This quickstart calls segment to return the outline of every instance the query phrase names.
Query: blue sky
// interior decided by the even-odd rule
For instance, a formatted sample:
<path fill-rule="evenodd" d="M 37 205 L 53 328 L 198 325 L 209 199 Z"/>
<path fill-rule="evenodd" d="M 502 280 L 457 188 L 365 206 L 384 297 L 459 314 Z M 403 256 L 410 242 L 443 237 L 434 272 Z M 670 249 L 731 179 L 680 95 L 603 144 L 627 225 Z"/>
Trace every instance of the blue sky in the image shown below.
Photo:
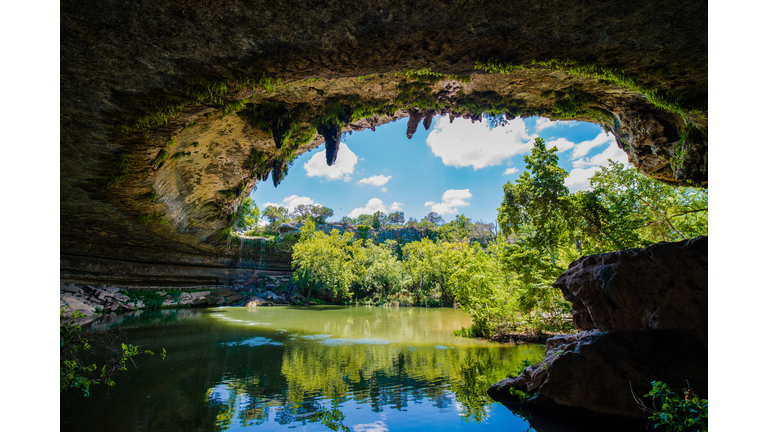
<path fill-rule="evenodd" d="M 439 212 L 446 221 L 454 219 L 457 214 L 463 214 L 473 220 L 494 221 L 503 195 L 503 183 L 513 181 L 525 170 L 524 155 L 529 154 L 535 137 L 543 137 L 549 144 L 558 146 L 561 167 L 570 173 L 566 183 L 572 191 L 588 188 L 588 178 L 610 159 L 627 164 L 627 157 L 618 147 L 612 135 L 605 134 L 601 127 L 590 123 L 553 121 L 542 118 L 516 118 L 503 127 L 491 128 L 485 120 L 473 123 L 469 120 L 458 118 L 451 124 L 447 117 L 435 117 L 431 129 L 425 130 L 421 124 L 411 140 L 406 137 L 406 118 L 382 126 L 343 137 L 337 160 L 333 167 L 326 166 L 323 145 L 298 157 L 277 189 L 270 180 L 258 183 L 251 196 L 262 210 L 268 205 L 282 205 L 290 209 L 299 204 L 319 204 L 332 208 L 334 222 L 344 216 L 355 217 L 362 213 L 404 211 L 406 220 L 411 217 L 420 220 L 431 211 Z"/>

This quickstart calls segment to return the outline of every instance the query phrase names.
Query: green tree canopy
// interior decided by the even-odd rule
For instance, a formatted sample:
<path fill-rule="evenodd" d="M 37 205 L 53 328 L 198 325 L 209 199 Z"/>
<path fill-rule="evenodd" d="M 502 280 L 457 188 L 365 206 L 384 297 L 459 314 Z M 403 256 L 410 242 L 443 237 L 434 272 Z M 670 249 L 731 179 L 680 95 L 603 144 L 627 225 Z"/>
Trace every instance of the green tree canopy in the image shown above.
<path fill-rule="evenodd" d="M 237 209 L 234 216 L 234 224 L 235 228 L 240 228 L 246 230 L 256 227 L 260 218 L 260 212 L 255 202 L 250 197 L 246 197 L 240 204 Z"/>

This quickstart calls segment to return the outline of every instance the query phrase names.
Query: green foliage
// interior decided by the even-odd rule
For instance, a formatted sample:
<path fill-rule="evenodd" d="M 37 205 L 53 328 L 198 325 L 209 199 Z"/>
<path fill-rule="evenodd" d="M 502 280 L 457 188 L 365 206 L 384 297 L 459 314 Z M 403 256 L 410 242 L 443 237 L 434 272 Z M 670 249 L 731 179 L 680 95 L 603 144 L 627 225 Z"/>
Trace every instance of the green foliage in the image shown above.
<path fill-rule="evenodd" d="M 153 163 L 154 168 L 157 169 L 161 163 L 167 159 L 169 155 L 169 152 L 165 149 L 161 149 Z"/>
<path fill-rule="evenodd" d="M 484 70 L 490 73 L 514 73 L 518 71 L 536 68 L 544 68 L 552 70 L 559 70 L 572 75 L 597 79 L 643 94 L 649 102 L 658 108 L 671 112 L 697 112 L 706 111 L 701 101 L 687 100 L 680 96 L 675 96 L 671 91 L 667 91 L 641 84 L 640 80 L 630 76 L 622 70 L 614 68 L 601 67 L 594 64 L 584 64 L 571 60 L 563 60 L 555 59 L 544 61 L 533 60 L 530 67 L 502 61 L 498 57 L 476 61 L 475 69 Z"/>
<path fill-rule="evenodd" d="M 156 290 L 152 289 L 129 289 L 124 292 L 129 298 L 131 303 L 132 302 L 142 301 L 143 305 L 143 309 L 158 309 L 162 307 L 166 299 L 166 296 L 161 294 Z"/>
<path fill-rule="evenodd" d="M 246 197 L 240 204 L 234 214 L 233 221 L 235 227 L 247 230 L 251 229 L 257 226 L 260 218 L 260 212 L 255 202 L 250 197 Z"/>
<path fill-rule="evenodd" d="M 637 400 L 638 405 L 645 411 L 651 414 L 649 418 L 655 422 L 654 429 L 663 425 L 667 432 L 699 432 L 707 430 L 708 410 L 708 400 L 699 398 L 690 387 L 683 388 L 684 396 L 682 399 L 678 394 L 670 390 L 666 383 L 658 381 L 653 381 L 651 391 L 642 397 L 652 397 L 651 404 L 652 408 L 648 408 L 641 400 Z"/>
<path fill-rule="evenodd" d="M 150 128 L 165 125 L 171 121 L 179 114 L 192 105 L 213 105 L 221 108 L 225 115 L 244 108 L 248 100 L 228 100 L 228 95 L 249 89 L 254 90 L 261 89 L 269 93 L 275 92 L 277 86 L 282 84 L 281 80 L 262 74 L 259 78 L 249 77 L 225 80 L 210 80 L 202 79 L 191 81 L 186 87 L 184 96 L 170 97 L 163 100 L 153 101 L 144 109 L 144 113 L 134 123 L 133 128 L 138 131 L 144 131 Z M 120 130 L 127 134 L 132 130 L 128 126 L 122 126 Z M 193 122 L 186 127 L 193 127 Z"/>
<path fill-rule="evenodd" d="M 351 432 L 349 428 L 342 423 L 345 417 L 338 408 L 339 406 L 338 399 L 335 398 L 330 409 L 321 406 L 316 412 L 312 419 L 318 420 L 325 426 L 334 431 Z"/>
<path fill-rule="evenodd" d="M 130 155 L 129 153 L 119 153 L 116 157 L 111 174 L 108 175 L 106 184 L 107 188 L 113 188 L 118 186 L 124 182 L 127 174 L 130 170 L 131 166 Z"/>
<path fill-rule="evenodd" d="M 82 390 L 84 397 L 90 396 L 91 386 L 104 384 L 110 387 L 115 385 L 113 378 L 117 373 L 127 370 L 126 364 L 129 360 L 133 363 L 133 358 L 142 354 L 155 355 L 151 350 L 139 351 L 139 347 L 129 344 L 121 343 L 119 349 L 115 347 L 115 338 L 105 345 L 107 356 L 105 363 L 99 368 L 95 363 L 88 364 L 87 357 L 92 351 L 94 342 L 84 335 L 80 326 L 72 321 L 62 321 L 60 325 L 60 392 L 72 389 Z M 77 311 L 73 311 L 73 318 L 77 319 L 85 316 Z M 166 352 L 163 347 L 161 354 L 163 360 L 166 356 Z"/>
<path fill-rule="evenodd" d="M 336 301 L 351 297 L 350 289 L 356 268 L 350 264 L 355 250 L 360 247 L 361 240 L 355 241 L 352 233 L 345 232 L 342 236 L 337 230 L 333 230 L 329 235 L 319 231 L 315 231 L 315 223 L 309 219 L 301 229 L 299 241 L 293 246 L 292 265 L 295 270 L 294 279 L 303 287 L 307 287 L 307 304 L 315 287 Z"/>
<path fill-rule="evenodd" d="M 677 241 L 708 234 L 708 193 L 706 189 L 687 187 L 676 187 L 659 182 L 641 174 L 635 169 L 612 161 L 608 167 L 602 167 L 590 180 L 594 195 L 606 211 L 601 220 L 604 230 L 612 233 L 619 243 L 625 243 L 627 247 L 635 247 L 644 246 L 661 241 Z M 599 247 L 594 249 L 607 249 Z"/>

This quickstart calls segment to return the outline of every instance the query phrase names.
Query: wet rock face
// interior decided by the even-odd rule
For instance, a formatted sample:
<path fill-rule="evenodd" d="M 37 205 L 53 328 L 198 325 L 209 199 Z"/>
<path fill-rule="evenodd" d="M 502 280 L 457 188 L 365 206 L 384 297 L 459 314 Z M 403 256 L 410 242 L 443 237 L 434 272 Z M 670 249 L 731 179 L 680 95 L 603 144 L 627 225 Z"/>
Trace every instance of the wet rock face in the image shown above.
<path fill-rule="evenodd" d="M 659 243 L 643 249 L 634 249 L 584 257 L 574 262 L 555 284 L 572 304 L 575 327 L 583 331 L 576 335 L 560 336 L 547 340 L 547 351 L 544 361 L 539 365 L 530 367 L 518 377 L 503 380 L 490 388 L 488 394 L 499 400 L 511 400 L 510 389 L 518 389 L 535 395 L 531 402 L 533 406 L 565 407 L 626 417 L 648 417 L 637 406 L 630 390 L 630 382 L 636 397 L 648 393 L 651 381 L 663 381 L 680 394 L 687 381 L 699 395 L 706 398 L 708 390 L 707 333 L 707 275 L 708 237 L 672 243 Z"/>

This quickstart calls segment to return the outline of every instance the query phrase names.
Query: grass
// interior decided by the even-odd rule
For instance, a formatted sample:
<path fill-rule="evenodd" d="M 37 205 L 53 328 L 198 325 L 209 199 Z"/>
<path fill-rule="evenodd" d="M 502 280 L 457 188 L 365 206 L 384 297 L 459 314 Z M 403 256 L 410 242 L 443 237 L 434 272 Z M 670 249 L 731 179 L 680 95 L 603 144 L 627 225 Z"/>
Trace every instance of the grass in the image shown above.
<path fill-rule="evenodd" d="M 124 182 L 127 174 L 130 170 L 131 166 L 130 155 L 129 153 L 119 153 L 115 159 L 112 172 L 107 176 L 106 187 L 110 189 L 118 186 Z"/>

